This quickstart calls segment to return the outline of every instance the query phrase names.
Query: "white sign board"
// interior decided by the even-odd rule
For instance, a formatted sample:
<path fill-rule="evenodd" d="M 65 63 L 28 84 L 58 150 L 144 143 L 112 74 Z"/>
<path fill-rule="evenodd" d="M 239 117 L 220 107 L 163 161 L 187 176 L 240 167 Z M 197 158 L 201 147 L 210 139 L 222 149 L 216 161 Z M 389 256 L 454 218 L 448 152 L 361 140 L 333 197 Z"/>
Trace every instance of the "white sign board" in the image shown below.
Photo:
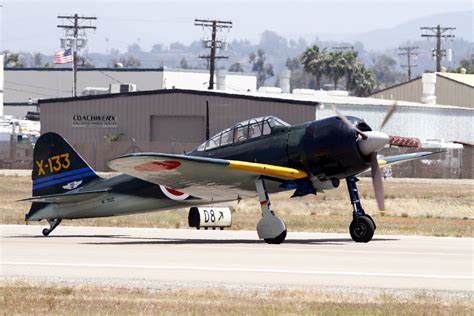
<path fill-rule="evenodd" d="M 118 124 L 118 115 L 108 115 L 86 114 L 75 114 L 72 118 L 72 127 L 79 127 L 102 128 L 116 128 Z"/>

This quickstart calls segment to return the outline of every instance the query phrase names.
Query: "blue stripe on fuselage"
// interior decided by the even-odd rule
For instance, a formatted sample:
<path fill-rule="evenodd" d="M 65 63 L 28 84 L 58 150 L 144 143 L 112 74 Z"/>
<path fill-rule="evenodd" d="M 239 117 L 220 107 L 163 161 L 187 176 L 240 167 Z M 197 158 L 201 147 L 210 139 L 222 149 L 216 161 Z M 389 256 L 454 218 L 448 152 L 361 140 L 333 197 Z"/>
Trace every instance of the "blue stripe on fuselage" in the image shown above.
<path fill-rule="evenodd" d="M 90 171 L 83 173 L 66 177 L 65 177 L 47 182 L 34 185 L 33 186 L 33 190 L 38 189 L 52 185 L 66 182 L 74 180 L 81 179 L 92 176 L 93 176 L 97 175 L 90 169 L 89 168 Z"/>
<path fill-rule="evenodd" d="M 64 172 L 46 177 L 44 177 L 33 180 L 33 185 L 37 184 L 50 181 L 51 180 L 68 176 L 74 175 L 80 173 L 86 172 L 88 171 L 92 171 L 92 169 L 88 167 L 86 167 L 84 168 L 78 169 L 71 171 Z"/>

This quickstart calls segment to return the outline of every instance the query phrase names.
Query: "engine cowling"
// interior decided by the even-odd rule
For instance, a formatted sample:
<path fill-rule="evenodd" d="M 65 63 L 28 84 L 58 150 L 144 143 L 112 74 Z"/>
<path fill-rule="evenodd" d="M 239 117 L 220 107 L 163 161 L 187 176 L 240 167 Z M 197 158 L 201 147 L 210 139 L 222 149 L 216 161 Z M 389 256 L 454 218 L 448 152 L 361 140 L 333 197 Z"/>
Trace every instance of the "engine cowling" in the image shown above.
<path fill-rule="evenodd" d="M 361 151 L 358 144 L 359 137 L 354 131 L 349 128 L 337 117 L 333 117 L 312 122 L 306 129 L 303 139 L 303 146 L 304 150 L 302 158 L 305 163 L 312 174 L 323 180 L 341 178 L 361 172 L 370 167 L 370 157 Z M 356 125 L 364 125 L 365 130 L 371 130 L 362 120 L 354 117 L 347 117 Z"/>

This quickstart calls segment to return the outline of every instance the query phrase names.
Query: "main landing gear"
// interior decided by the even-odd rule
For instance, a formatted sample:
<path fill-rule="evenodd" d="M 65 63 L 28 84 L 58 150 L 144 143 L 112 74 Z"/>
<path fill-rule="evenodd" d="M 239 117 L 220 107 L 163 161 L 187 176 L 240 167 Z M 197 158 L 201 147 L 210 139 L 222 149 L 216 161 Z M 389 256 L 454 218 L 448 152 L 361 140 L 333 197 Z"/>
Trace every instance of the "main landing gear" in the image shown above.
<path fill-rule="evenodd" d="M 371 217 L 365 213 L 364 209 L 362 208 L 356 183 L 359 181 L 356 177 L 352 176 L 346 178 L 347 185 L 352 206 L 353 206 L 353 220 L 349 227 L 349 231 L 352 238 L 355 242 L 369 242 L 373 237 L 376 227 L 375 223 Z"/>
<path fill-rule="evenodd" d="M 62 219 L 56 218 L 54 219 L 47 219 L 48 222 L 50 226 L 50 227 L 48 230 L 47 228 L 43 229 L 42 233 L 45 237 L 47 236 L 61 223 Z"/>
<path fill-rule="evenodd" d="M 257 231 L 259 238 L 270 244 L 279 244 L 283 242 L 286 238 L 287 230 L 284 222 L 280 218 L 276 216 L 272 210 L 268 194 L 265 185 L 263 178 L 259 177 L 256 181 L 256 189 L 260 203 L 262 214 L 262 219 L 258 222 L 257 227 Z"/>

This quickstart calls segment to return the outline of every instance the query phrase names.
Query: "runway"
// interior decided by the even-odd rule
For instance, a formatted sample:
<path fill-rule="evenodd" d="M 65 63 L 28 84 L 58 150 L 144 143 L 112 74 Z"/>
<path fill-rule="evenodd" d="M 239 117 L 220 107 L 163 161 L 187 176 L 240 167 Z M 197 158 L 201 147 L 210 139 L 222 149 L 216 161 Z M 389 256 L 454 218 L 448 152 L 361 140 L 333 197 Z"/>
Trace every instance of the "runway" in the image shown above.
<path fill-rule="evenodd" d="M 252 287 L 269 286 L 333 287 L 424 290 L 473 291 L 474 280 L 473 251 L 474 238 L 452 238 L 409 236 L 375 236 L 373 241 L 366 244 L 354 243 L 347 234 L 299 233 L 289 233 L 286 242 L 280 245 L 269 245 L 257 239 L 256 231 L 215 231 L 172 229 L 79 227 L 60 226 L 48 237 L 41 237 L 42 226 L 1 225 L 1 278 L 54 279 L 79 281 L 88 280 L 125 284 L 141 282 L 151 287 L 163 284 Z"/>

